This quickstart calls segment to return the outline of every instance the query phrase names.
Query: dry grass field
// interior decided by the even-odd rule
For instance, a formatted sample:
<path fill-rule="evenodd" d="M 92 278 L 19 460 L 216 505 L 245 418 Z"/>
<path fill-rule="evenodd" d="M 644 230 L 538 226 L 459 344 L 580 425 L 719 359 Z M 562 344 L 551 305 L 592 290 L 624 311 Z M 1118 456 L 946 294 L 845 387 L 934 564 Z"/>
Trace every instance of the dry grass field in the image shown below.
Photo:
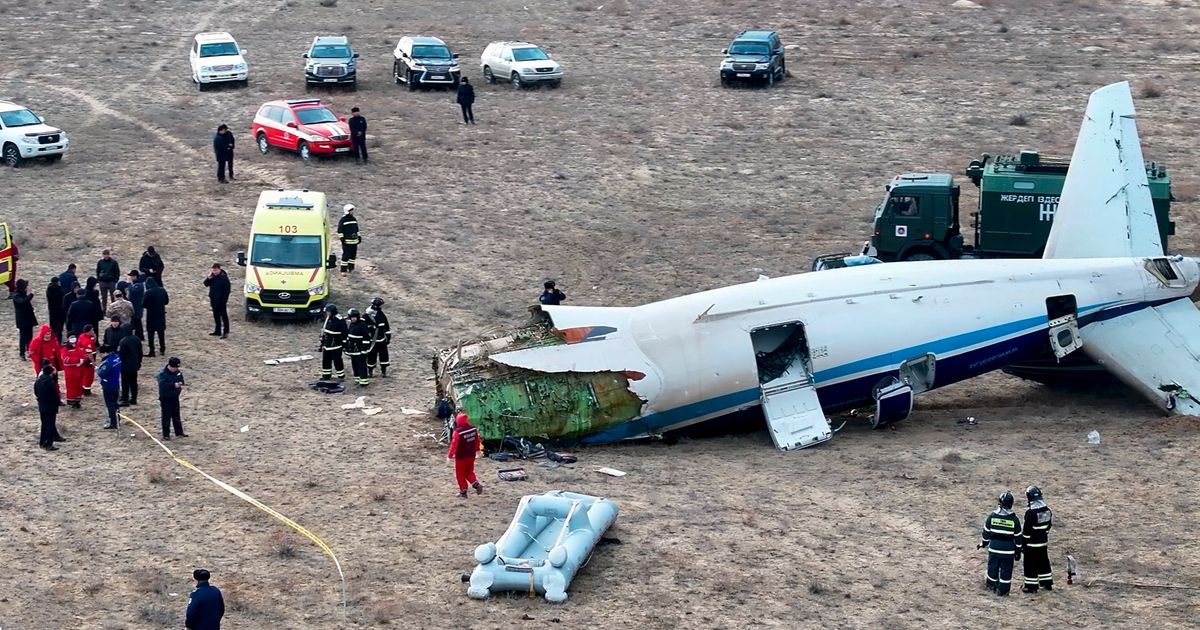
<path fill-rule="evenodd" d="M 980 9 L 952 9 L 950 0 L 783 1 L 543 0 L 446 1 L 318 0 L 8 0 L 0 24 L 0 96 L 26 104 L 69 132 L 73 151 L 61 163 L 0 171 L 0 219 L 13 225 L 43 319 L 43 287 L 70 261 L 88 270 L 106 246 L 126 268 L 152 243 L 166 259 L 170 353 L 183 359 L 185 439 L 170 442 L 180 456 L 302 523 L 327 542 L 345 566 L 348 602 L 343 614 L 336 571 L 319 549 L 170 459 L 144 436 L 104 431 L 100 397 L 59 415 L 66 442 L 56 454 L 39 451 L 30 365 L 16 359 L 16 333 L 9 323 L 0 361 L 0 623 L 3 630 L 179 628 L 194 566 L 209 567 L 228 604 L 225 628 L 655 628 L 1194 627 L 1200 611 L 1198 422 L 1161 417 L 1151 405 L 1120 389 L 1087 393 L 1049 389 L 998 374 L 928 394 L 898 432 L 872 432 L 853 422 L 827 445 L 795 453 L 776 453 L 762 427 L 731 436 L 581 449 L 578 464 L 551 470 L 529 465 L 530 482 L 499 483 L 494 462 L 480 462 L 487 494 L 459 502 L 433 419 L 401 409 L 429 410 L 434 395 L 429 366 L 434 349 L 520 319 L 546 277 L 556 278 L 575 304 L 628 305 L 806 268 L 814 255 L 856 248 L 886 179 L 908 169 L 959 173 L 981 151 L 1069 154 L 1088 92 L 1110 81 L 1132 80 L 1146 156 L 1168 165 L 1174 180 L 1175 251 L 1200 255 L 1200 178 L 1193 163 L 1200 126 L 1200 8 L 1195 1 L 987 0 Z M 239 306 L 229 340 L 213 340 L 202 278 L 214 260 L 230 264 L 243 248 L 257 194 L 273 186 L 309 187 L 358 206 L 364 237 L 360 271 L 333 291 L 343 309 L 383 296 L 395 329 L 393 378 L 373 383 L 366 394 L 386 411 L 371 418 L 339 407 L 353 398 L 312 393 L 314 362 L 266 367 L 262 359 L 313 351 L 316 326 L 241 322 Z M 611 535 L 623 543 L 599 549 L 560 607 L 519 596 L 470 601 L 458 576 L 472 568 L 471 550 L 503 532 L 521 495 L 557 488 L 608 496 L 622 509 Z M 304 97 L 302 54 L 314 34 L 347 33 L 362 53 L 358 93 L 317 93 L 342 114 L 361 106 L 375 137 L 370 166 L 256 153 L 248 131 L 256 107 L 267 99 Z M 476 127 L 462 126 L 449 92 L 410 92 L 390 80 L 391 49 L 403 34 L 438 34 L 451 45 L 474 81 L 486 42 L 519 38 L 541 43 L 568 69 L 563 88 L 524 91 L 479 84 Z M 974 550 L 980 524 L 999 491 L 1041 484 L 1056 515 L 1051 550 L 1059 586 L 1054 593 L 998 599 L 982 590 L 984 554 Z M 793 76 L 773 89 L 721 89 L 715 73 L 721 50 L 738 30 L 752 26 L 780 30 Z M 190 37 L 202 30 L 230 30 L 249 52 L 250 87 L 197 92 L 187 76 Z M 217 185 L 208 141 L 221 121 L 238 133 L 238 182 Z M 152 377 L 161 360 L 147 359 L 136 420 L 157 426 Z M 1064 553 L 1080 559 L 1086 585 L 1065 585 Z M 629 471 L 619 480 L 592 472 L 599 465 Z M 1103 436 L 1099 447 L 1084 443 L 1092 428 Z"/>

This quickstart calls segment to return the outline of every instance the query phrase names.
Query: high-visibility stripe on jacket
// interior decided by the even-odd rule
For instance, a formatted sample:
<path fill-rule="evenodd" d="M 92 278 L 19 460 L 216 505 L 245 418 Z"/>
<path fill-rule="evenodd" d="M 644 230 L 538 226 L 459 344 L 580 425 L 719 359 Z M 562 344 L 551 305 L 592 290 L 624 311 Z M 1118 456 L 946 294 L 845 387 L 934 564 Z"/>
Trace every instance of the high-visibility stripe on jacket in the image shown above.
<path fill-rule="evenodd" d="M 1048 546 L 1048 533 L 1052 526 L 1052 511 L 1043 503 L 1036 507 L 1032 507 L 1026 511 L 1023 534 L 1024 546 L 1033 548 Z"/>
<path fill-rule="evenodd" d="M 1004 555 L 1012 555 L 1021 548 L 1021 523 L 1018 517 L 1010 511 L 997 509 L 988 515 L 985 519 L 981 534 L 983 542 L 986 543 L 989 552 Z"/>

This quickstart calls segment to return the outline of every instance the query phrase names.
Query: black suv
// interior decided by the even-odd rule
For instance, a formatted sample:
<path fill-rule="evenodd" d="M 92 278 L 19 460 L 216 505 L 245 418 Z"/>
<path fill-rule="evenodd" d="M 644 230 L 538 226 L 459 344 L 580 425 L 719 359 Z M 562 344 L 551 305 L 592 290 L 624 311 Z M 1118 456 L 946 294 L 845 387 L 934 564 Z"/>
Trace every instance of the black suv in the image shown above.
<path fill-rule="evenodd" d="M 744 31 L 735 38 L 728 48 L 722 51 L 726 56 L 720 67 L 720 76 L 722 85 L 727 86 L 743 81 L 761 81 L 770 86 L 786 76 L 786 67 L 783 46 L 777 34 L 772 31 Z"/>

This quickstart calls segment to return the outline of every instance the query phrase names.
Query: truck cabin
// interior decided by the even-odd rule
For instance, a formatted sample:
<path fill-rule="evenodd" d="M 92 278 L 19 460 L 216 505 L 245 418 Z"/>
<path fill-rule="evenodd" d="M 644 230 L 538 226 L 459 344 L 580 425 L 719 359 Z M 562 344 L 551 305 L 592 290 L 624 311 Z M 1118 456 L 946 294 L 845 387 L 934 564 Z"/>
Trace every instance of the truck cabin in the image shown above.
<path fill-rule="evenodd" d="M 949 257 L 950 241 L 959 237 L 959 188 L 949 174 L 910 173 L 896 176 L 886 186 L 886 196 L 876 209 L 871 243 L 880 258 L 885 261 L 938 259 Z"/>

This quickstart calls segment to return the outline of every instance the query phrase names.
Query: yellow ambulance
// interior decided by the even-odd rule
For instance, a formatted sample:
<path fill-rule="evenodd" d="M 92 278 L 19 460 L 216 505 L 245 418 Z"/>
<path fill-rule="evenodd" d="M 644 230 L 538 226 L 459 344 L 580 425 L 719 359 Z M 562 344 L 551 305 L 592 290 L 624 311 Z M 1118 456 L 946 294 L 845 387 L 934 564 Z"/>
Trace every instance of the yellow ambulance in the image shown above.
<path fill-rule="evenodd" d="M 247 321 L 261 317 L 315 319 L 321 316 L 330 292 L 330 270 L 336 266 L 336 256 L 332 254 L 326 194 L 314 191 L 277 189 L 260 193 L 252 224 L 247 252 L 237 253 L 237 264 L 247 267 L 244 288 Z"/>

